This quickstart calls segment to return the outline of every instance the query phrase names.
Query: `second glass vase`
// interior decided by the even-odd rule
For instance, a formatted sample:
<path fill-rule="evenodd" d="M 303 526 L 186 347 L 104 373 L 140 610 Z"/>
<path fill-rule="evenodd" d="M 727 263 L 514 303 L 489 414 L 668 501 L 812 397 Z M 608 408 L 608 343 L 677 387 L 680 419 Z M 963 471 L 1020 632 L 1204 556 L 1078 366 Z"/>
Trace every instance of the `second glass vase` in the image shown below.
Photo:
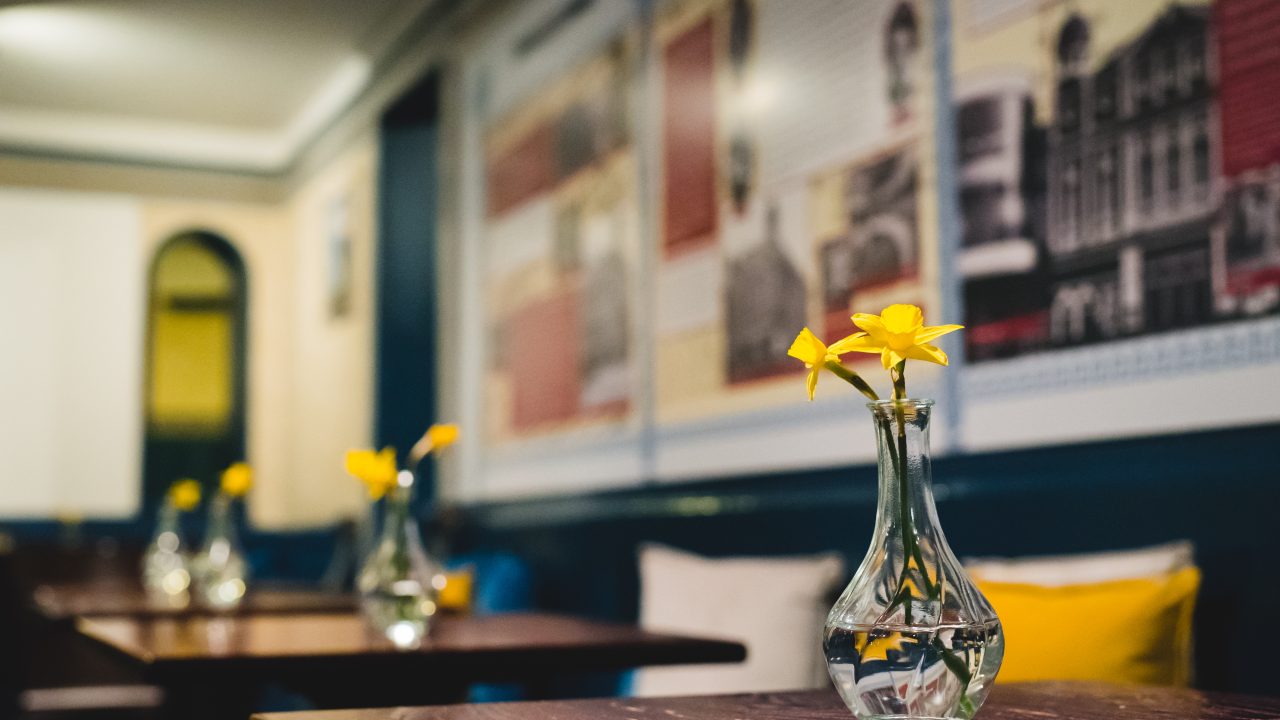
<path fill-rule="evenodd" d="M 192 561 L 193 579 L 199 599 L 209 607 L 222 610 L 235 609 L 242 601 L 247 589 L 247 563 L 240 545 L 231 498 L 220 492 L 210 504 L 204 546 Z"/>
<path fill-rule="evenodd" d="M 159 510 L 155 534 L 144 553 L 142 565 L 142 583 L 151 604 L 170 607 L 185 607 L 189 601 L 189 589 L 191 582 L 190 561 L 182 540 L 179 510 L 170 502 L 166 501 Z"/>
<path fill-rule="evenodd" d="M 381 536 L 358 574 L 357 585 L 364 613 L 373 627 L 399 648 L 417 648 L 429 630 L 431 620 L 437 610 L 436 596 L 443 584 L 443 577 L 437 565 L 425 552 L 417 524 L 411 513 L 410 503 L 412 477 L 408 477 L 385 498 L 383 526 Z"/>

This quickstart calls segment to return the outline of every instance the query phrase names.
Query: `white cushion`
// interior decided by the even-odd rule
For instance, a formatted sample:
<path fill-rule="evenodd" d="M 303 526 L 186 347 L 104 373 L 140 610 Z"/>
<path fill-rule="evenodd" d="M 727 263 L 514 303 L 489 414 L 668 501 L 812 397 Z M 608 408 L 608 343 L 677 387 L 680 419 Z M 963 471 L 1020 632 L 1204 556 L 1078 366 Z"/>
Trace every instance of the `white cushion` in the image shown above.
<path fill-rule="evenodd" d="M 964 565 L 973 578 L 994 582 L 1017 583 L 1050 587 L 1057 587 L 1163 575 L 1191 566 L 1193 562 L 1193 545 L 1188 541 L 1179 541 L 1140 549 L 1074 555 L 1044 556 L 1012 559 L 996 558 L 965 559 Z"/>
<path fill-rule="evenodd" d="M 835 585 L 843 576 L 843 561 L 834 553 L 800 557 L 744 557 L 713 559 L 651 543 L 640 548 L 641 624 L 646 629 L 741 641 L 748 649 L 745 663 L 640 669 L 636 674 L 633 693 L 644 696 L 754 692 L 822 687 L 828 684 L 821 648 L 821 632 Z"/>

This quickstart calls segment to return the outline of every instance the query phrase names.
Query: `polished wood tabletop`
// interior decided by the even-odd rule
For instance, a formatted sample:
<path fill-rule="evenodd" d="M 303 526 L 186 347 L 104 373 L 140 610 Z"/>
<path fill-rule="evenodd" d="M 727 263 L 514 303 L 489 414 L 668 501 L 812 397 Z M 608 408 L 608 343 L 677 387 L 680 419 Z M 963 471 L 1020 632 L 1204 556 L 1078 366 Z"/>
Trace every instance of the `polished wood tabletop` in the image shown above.
<path fill-rule="evenodd" d="M 523 703 L 514 703 L 258 714 L 256 720 L 634 720 L 642 718 L 716 720 L 849 720 L 853 717 L 833 690 L 803 692 L 667 698 L 631 698 Z M 976 718 L 980 720 L 1280 720 L 1280 698 L 1216 694 L 1180 689 L 1065 682 L 1061 683 L 1016 683 L 996 686 Z"/>
<path fill-rule="evenodd" d="M 232 610 L 214 610 L 194 600 L 184 603 L 162 602 L 148 595 L 137 582 L 94 582 L 39 585 L 32 594 L 32 606 L 45 618 L 56 621 L 67 620 L 77 617 L 124 616 L 135 618 L 151 618 L 227 614 L 281 614 L 350 612 L 358 608 L 354 594 L 287 587 L 253 587 L 238 607 Z"/>
<path fill-rule="evenodd" d="M 137 669 L 147 680 L 164 686 L 175 705 L 175 716 L 233 717 L 240 707 L 251 707 L 253 688 L 272 683 L 300 693 L 321 708 L 430 704 L 458 701 L 470 684 L 481 682 L 516 682 L 538 685 L 566 673 L 607 671 L 654 665 L 737 662 L 745 658 L 745 648 L 739 642 L 648 632 L 634 626 L 547 614 L 523 613 L 482 616 L 437 615 L 427 638 L 415 649 L 402 651 L 372 629 L 358 612 L 324 614 L 244 614 L 233 616 L 192 616 L 177 618 L 80 617 L 75 621 L 79 632 Z"/>
<path fill-rule="evenodd" d="M 248 614 L 230 617 L 202 616 L 179 618 L 85 617 L 76 621 L 80 632 L 142 663 L 157 666 L 200 664 L 252 664 L 256 662 L 380 656 L 416 658 L 499 666 L 514 661 L 597 669 L 663 664 L 741 661 L 746 656 L 743 646 L 736 642 L 648 632 L 634 626 L 547 614 L 517 613 L 482 616 L 437 615 L 430 633 L 418 649 L 402 651 L 373 629 L 358 612 L 299 614 Z"/>

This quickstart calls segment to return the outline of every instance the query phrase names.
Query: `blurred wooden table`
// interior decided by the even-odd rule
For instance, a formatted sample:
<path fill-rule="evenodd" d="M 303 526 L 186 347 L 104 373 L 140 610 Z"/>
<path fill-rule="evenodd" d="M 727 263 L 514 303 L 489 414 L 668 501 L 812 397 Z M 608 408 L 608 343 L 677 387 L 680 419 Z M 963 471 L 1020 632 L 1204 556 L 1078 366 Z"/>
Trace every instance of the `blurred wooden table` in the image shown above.
<path fill-rule="evenodd" d="M 90 582 L 85 583 L 47 584 L 37 587 L 32 594 L 32 604 L 39 614 L 52 621 L 70 620 L 76 617 L 125 616 L 139 619 L 188 616 L 192 615 L 318 613 L 350 612 L 357 609 L 358 602 L 353 594 L 284 587 L 252 587 L 240 606 L 231 611 L 216 611 L 194 600 L 183 606 L 160 604 L 150 597 L 138 583 L 117 583 Z"/>
<path fill-rule="evenodd" d="M 635 698 L 380 709 L 261 714 L 254 717 L 260 720 L 623 720 L 639 718 L 695 718 L 699 720 L 849 720 L 853 717 L 833 690 L 804 692 L 674 698 Z M 996 686 L 978 715 L 981 720 L 1251 720 L 1280 719 L 1280 698 L 1227 695 L 1186 690 L 1084 683 L 1026 683 Z"/>
<path fill-rule="evenodd" d="M 512 614 L 485 616 L 437 616 L 429 636 L 416 650 L 399 650 L 369 626 L 358 612 L 331 614 L 253 614 L 172 618 L 87 617 L 76 619 L 79 631 L 142 670 L 145 678 L 165 687 L 174 698 L 175 713 L 233 718 L 237 708 L 251 708 L 254 691 L 265 683 L 275 683 L 303 694 L 319 706 L 332 708 L 426 704 L 461 700 L 471 682 L 541 682 L 564 672 L 617 670 L 642 666 L 742 661 L 746 651 L 740 643 L 646 632 L 636 627 L 547 614 Z"/>

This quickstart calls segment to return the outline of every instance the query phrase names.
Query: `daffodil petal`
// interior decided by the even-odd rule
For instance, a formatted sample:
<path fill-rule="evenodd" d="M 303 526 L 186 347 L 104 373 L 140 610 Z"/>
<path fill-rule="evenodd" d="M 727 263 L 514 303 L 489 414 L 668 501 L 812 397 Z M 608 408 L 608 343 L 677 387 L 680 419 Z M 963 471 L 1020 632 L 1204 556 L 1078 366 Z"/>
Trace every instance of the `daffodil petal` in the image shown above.
<path fill-rule="evenodd" d="M 887 333 L 884 324 L 879 316 L 863 313 L 857 313 L 852 316 L 852 320 L 855 325 L 870 336 L 874 340 L 883 344 L 887 342 Z"/>
<path fill-rule="evenodd" d="M 177 481 L 171 485 L 168 495 L 170 503 L 177 509 L 185 512 L 192 510 L 199 504 L 201 495 L 201 484 L 197 481 L 190 478 Z"/>
<path fill-rule="evenodd" d="M 895 351 L 891 348 L 886 346 L 882 351 L 881 355 L 883 368 L 889 370 L 904 359 L 902 355 Z"/>
<path fill-rule="evenodd" d="M 806 378 L 806 388 L 809 401 L 814 400 L 819 375 L 822 368 L 820 365 L 814 365 L 809 371 Z"/>
<path fill-rule="evenodd" d="M 433 451 L 437 451 L 443 449 L 456 442 L 460 433 L 458 426 L 455 424 L 437 424 L 430 426 L 427 432 L 430 437 Z"/>
<path fill-rule="evenodd" d="M 850 352 L 879 353 L 885 344 L 875 341 L 867 332 L 859 332 L 844 338 L 834 343 L 828 348 L 828 352 L 838 356 Z"/>
<path fill-rule="evenodd" d="M 945 366 L 949 364 L 948 358 L 945 352 L 933 345 L 927 344 L 920 344 L 907 349 L 906 356 L 909 359 L 920 360 L 934 363 Z"/>
<path fill-rule="evenodd" d="M 918 306 L 907 304 L 895 304 L 884 308 L 880 315 L 881 321 L 888 332 L 894 334 L 902 334 L 915 332 L 923 326 L 923 312 Z"/>
<path fill-rule="evenodd" d="M 247 493 L 252 486 L 252 471 L 249 465 L 243 462 L 237 462 L 228 467 L 221 475 L 220 484 L 221 490 L 229 496 L 234 497 L 240 497 Z"/>
<path fill-rule="evenodd" d="M 917 344 L 922 344 L 927 343 L 943 335 L 959 330 L 963 329 L 963 325 L 950 324 L 937 326 L 923 327 L 916 333 L 915 340 Z"/>
<path fill-rule="evenodd" d="M 373 456 L 373 452 L 369 450 L 350 450 L 346 453 L 344 463 L 347 473 L 355 477 L 360 478 L 365 475 L 369 466 Z"/>
<path fill-rule="evenodd" d="M 817 366 L 821 364 L 827 352 L 827 346 L 809 330 L 806 326 L 797 336 L 787 353 L 789 356 L 811 365 Z"/>

